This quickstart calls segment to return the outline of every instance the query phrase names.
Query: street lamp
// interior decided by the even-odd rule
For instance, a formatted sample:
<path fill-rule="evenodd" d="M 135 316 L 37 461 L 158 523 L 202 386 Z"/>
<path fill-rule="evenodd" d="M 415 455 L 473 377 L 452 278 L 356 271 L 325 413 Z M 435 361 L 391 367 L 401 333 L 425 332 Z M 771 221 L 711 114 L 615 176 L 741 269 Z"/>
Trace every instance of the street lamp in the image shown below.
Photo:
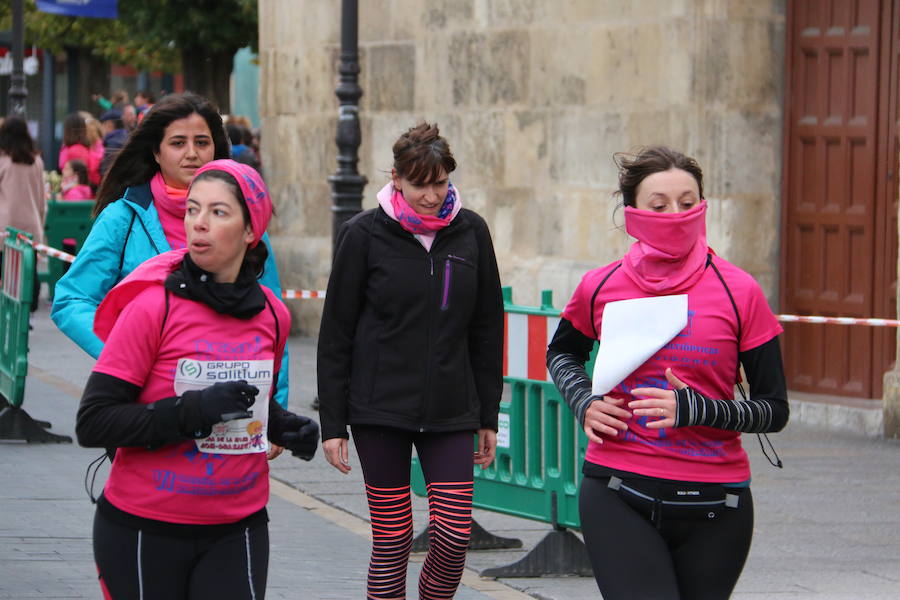
<path fill-rule="evenodd" d="M 27 92 L 23 67 L 24 46 L 23 15 L 23 0 L 12 0 L 12 14 L 13 18 L 12 29 L 12 44 L 13 67 L 8 95 L 9 101 L 9 114 L 25 117 Z"/>
<path fill-rule="evenodd" d="M 342 0 L 341 25 L 340 81 L 335 91 L 340 103 L 336 135 L 338 171 L 327 179 L 332 187 L 332 205 L 333 219 L 332 240 L 333 246 L 339 229 L 343 223 L 362 210 L 362 194 L 367 181 L 366 177 L 359 174 L 357 169 L 358 151 L 361 141 L 360 125 L 358 111 L 358 102 L 363 93 L 358 83 L 359 66 L 358 57 L 358 0 Z"/>

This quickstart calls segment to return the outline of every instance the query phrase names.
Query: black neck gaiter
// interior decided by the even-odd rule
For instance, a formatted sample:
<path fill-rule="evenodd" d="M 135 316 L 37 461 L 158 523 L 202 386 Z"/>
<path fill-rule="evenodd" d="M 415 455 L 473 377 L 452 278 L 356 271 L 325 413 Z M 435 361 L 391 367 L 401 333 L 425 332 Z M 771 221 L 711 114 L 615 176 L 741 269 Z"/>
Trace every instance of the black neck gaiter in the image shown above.
<path fill-rule="evenodd" d="M 254 274 L 248 269 L 242 269 L 234 283 L 219 283 L 215 281 L 212 274 L 203 270 L 192 261 L 189 254 L 185 254 L 181 267 L 169 275 L 165 282 L 165 288 L 180 297 L 201 302 L 221 314 L 226 314 L 241 319 L 248 319 L 260 313 L 265 307 L 266 300 L 265 295 Z"/>

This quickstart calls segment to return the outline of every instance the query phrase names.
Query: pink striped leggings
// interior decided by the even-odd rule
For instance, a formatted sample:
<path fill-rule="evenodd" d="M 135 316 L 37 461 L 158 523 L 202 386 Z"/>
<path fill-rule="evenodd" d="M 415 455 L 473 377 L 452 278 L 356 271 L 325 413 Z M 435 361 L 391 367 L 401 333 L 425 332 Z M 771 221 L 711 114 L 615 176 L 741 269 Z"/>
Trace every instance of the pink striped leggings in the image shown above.
<path fill-rule="evenodd" d="M 407 566 L 413 537 L 413 524 L 410 491 L 411 449 L 415 445 L 427 486 L 429 506 L 429 550 L 423 565 L 418 586 L 420 600 L 444 599 L 453 598 L 462 576 L 470 533 L 473 484 L 473 432 L 419 433 L 384 427 L 366 426 L 352 426 L 352 435 L 363 470 L 372 525 L 373 543 L 367 583 L 367 599 L 405 599 Z"/>

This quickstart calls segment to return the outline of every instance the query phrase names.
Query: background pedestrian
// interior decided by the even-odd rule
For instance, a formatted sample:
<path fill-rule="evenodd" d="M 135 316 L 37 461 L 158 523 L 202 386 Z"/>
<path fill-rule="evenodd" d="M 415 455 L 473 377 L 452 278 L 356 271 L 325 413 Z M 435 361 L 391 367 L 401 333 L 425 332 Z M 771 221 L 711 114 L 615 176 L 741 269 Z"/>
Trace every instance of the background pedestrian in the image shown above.
<path fill-rule="evenodd" d="M 100 183 L 99 166 L 102 155 L 102 136 L 89 128 L 84 116 L 79 111 L 66 116 L 63 123 L 63 143 L 59 153 L 58 164 L 60 169 L 70 160 L 76 159 L 82 161 L 88 166 L 89 184 L 95 187 Z M 100 143 L 99 152 L 96 144 Z"/>
<path fill-rule="evenodd" d="M 66 201 L 80 201 L 89 200 L 94 197 L 94 193 L 88 183 L 88 170 L 86 164 L 81 160 L 77 159 L 73 159 L 64 164 L 62 168 L 60 187 L 61 191 L 61 200 Z"/>
<path fill-rule="evenodd" d="M 214 159 L 228 157 L 228 143 L 219 113 L 207 99 L 193 94 L 170 94 L 157 104 L 132 134 L 111 165 L 97 194 L 96 218 L 89 235 L 68 272 L 57 282 L 51 315 L 58 327 L 89 354 L 98 357 L 103 344 L 93 332 L 94 312 L 107 292 L 145 260 L 166 251 L 186 247 L 184 220 L 188 185 L 198 168 Z M 273 255 L 269 252 L 260 282 L 280 296 L 281 289 Z M 276 399 L 285 407 L 288 399 L 287 369 L 283 369 L 283 375 L 279 379 Z M 269 247 L 268 236 L 261 240 Z"/>
<path fill-rule="evenodd" d="M 47 205 L 44 183 L 43 162 L 28 129 L 26 121 L 19 116 L 8 116 L 0 125 L 0 231 L 5 231 L 10 226 L 32 234 L 34 241 L 41 244 L 44 240 L 44 222 L 46 217 Z M 33 292 L 31 311 L 37 310 L 40 285 L 37 275 L 37 261 L 35 261 Z"/>

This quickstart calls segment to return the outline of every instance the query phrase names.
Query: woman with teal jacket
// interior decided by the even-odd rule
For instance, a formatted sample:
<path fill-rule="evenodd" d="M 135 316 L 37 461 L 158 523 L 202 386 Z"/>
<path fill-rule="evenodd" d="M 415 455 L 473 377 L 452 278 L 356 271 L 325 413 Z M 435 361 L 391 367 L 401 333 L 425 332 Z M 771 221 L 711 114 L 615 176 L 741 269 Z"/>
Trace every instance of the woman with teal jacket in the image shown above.
<path fill-rule="evenodd" d="M 213 104 L 201 96 L 187 93 L 169 95 L 156 104 L 133 133 L 112 164 L 98 191 L 92 229 L 72 266 L 56 285 L 51 316 L 58 327 L 91 356 L 98 357 L 103 345 L 93 330 L 95 312 L 107 292 L 145 260 L 167 251 L 185 247 L 184 213 L 188 186 L 196 170 L 211 160 L 229 157 L 229 146 L 221 117 Z M 198 345 L 206 344 L 210 355 L 231 355 L 235 361 L 241 359 L 255 340 L 224 344 L 216 340 L 197 340 Z M 268 237 L 264 234 L 263 239 L 270 250 L 260 282 L 281 297 L 281 288 Z M 286 348 L 274 398 L 286 408 L 288 397 L 288 353 Z"/>

